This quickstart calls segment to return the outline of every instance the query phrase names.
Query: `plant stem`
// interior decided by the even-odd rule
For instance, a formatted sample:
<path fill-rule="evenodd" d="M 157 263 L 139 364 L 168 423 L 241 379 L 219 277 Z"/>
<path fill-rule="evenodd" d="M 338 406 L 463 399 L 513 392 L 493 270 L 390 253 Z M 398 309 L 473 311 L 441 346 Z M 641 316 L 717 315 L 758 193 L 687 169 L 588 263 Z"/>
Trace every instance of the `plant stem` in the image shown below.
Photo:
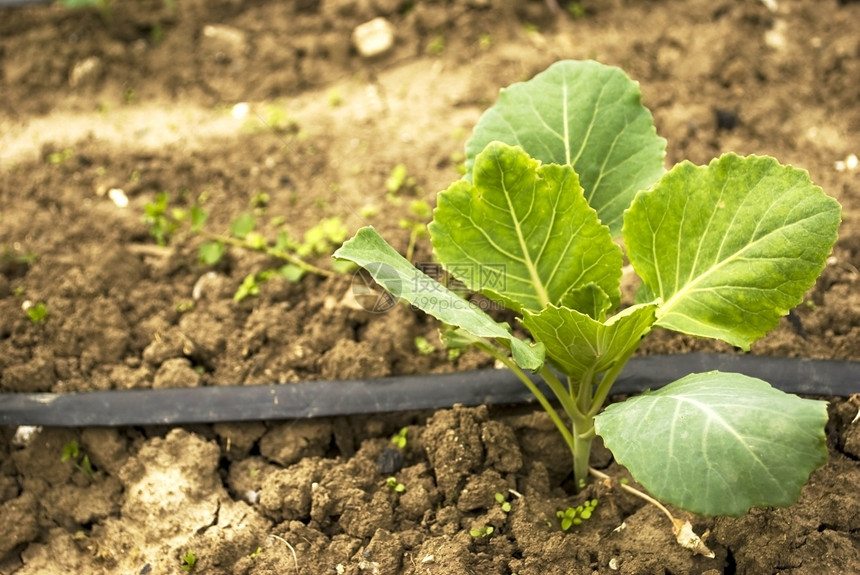
<path fill-rule="evenodd" d="M 518 377 L 535 397 L 550 417 L 563 437 L 574 456 L 575 442 L 572 434 L 553 406 L 541 391 L 510 357 L 500 352 L 497 348 L 485 341 L 476 341 L 474 345 L 501 362 Z M 561 384 L 556 378 L 555 383 Z"/>
<path fill-rule="evenodd" d="M 197 233 L 206 238 L 248 250 L 257 251 L 286 261 L 300 268 L 306 272 L 325 277 L 333 277 L 336 275 L 333 271 L 324 269 L 313 265 L 290 253 L 267 246 L 259 248 L 248 245 L 244 240 L 212 233 L 202 230 Z"/>
<path fill-rule="evenodd" d="M 589 471 L 589 466 L 591 447 L 592 442 L 595 436 L 593 423 L 589 421 L 587 425 L 578 425 L 575 421 L 573 425 L 573 435 L 574 447 L 573 454 L 574 458 L 573 465 L 575 487 L 578 492 L 584 488 L 586 484 Z"/>
<path fill-rule="evenodd" d="M 417 242 L 419 235 L 423 233 L 423 229 L 419 227 L 413 227 L 410 233 L 409 242 L 406 250 L 405 257 L 408 261 L 412 262 L 414 252 Z"/>
<path fill-rule="evenodd" d="M 601 409 L 608 396 L 612 386 L 626 365 L 626 364 L 638 348 L 640 344 L 637 344 L 622 357 L 618 359 L 610 369 L 605 373 L 598 386 L 591 401 L 590 407 L 585 414 L 589 417 L 593 419 Z"/>
<path fill-rule="evenodd" d="M 565 387 L 548 366 L 544 365 L 540 370 L 540 374 L 558 400 L 565 412 L 572 421 L 584 420 L 585 416 L 577 405 L 576 397 L 571 388 L 565 389 Z"/>
<path fill-rule="evenodd" d="M 557 411 L 542 392 L 509 356 L 487 342 L 477 341 L 475 345 L 505 365 L 521 380 L 537 399 L 554 423 L 569 447 L 573 458 L 574 476 L 577 491 L 584 488 L 588 474 L 591 446 L 594 436 L 593 417 L 587 416 L 584 411 L 588 404 L 582 405 L 582 399 L 578 402 L 574 390 L 574 380 L 568 378 L 568 390 L 546 364 L 539 372 L 561 404 L 565 412 L 572 421 L 570 430 Z M 590 400 L 591 379 L 589 375 L 586 386 L 580 382 L 579 388 L 581 393 L 585 389 L 586 402 Z"/>

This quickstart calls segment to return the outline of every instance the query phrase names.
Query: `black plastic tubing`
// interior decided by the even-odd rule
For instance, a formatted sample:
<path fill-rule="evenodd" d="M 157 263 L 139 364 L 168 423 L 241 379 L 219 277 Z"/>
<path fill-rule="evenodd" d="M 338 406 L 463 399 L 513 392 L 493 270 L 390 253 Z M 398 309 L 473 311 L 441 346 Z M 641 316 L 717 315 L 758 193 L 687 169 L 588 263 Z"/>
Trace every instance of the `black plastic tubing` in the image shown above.
<path fill-rule="evenodd" d="M 56 0 L 0 0 L 0 8 L 11 7 L 21 7 L 29 5 L 48 4 L 53 2 Z"/>
<path fill-rule="evenodd" d="M 221 386 L 175 389 L 109 391 L 56 394 L 0 394 L 0 425 L 89 426 L 168 425 L 238 421 L 293 419 L 445 408 L 457 403 L 469 406 L 531 403 L 536 401 L 523 384 L 508 370 L 482 370 L 441 375 L 406 376 L 377 379 L 337 381 L 314 381 L 290 384 L 251 386 Z M 635 357 L 613 387 L 613 393 L 634 393 L 658 388 L 685 375 L 712 370 L 741 373 L 762 379 L 785 392 L 821 396 L 849 396 L 860 391 L 860 362 L 783 358 L 743 355 L 700 354 Z M 547 398 L 552 395 L 544 388 Z"/>

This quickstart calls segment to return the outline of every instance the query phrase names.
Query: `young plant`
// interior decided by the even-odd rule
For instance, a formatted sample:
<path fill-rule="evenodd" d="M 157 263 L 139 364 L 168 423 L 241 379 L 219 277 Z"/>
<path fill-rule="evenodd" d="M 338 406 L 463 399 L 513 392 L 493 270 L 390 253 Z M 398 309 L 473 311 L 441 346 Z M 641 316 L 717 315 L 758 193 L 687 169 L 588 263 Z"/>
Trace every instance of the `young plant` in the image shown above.
<path fill-rule="evenodd" d="M 402 493 L 406 491 L 406 486 L 398 481 L 395 477 L 391 476 L 391 477 L 386 478 L 386 485 L 388 489 L 396 493 Z"/>
<path fill-rule="evenodd" d="M 181 559 L 180 568 L 184 571 L 189 572 L 193 570 L 197 562 L 197 558 L 193 551 L 189 550 L 184 555 Z"/>
<path fill-rule="evenodd" d="M 494 531 L 494 527 L 490 525 L 485 525 L 480 527 L 471 529 L 469 532 L 472 537 L 477 539 L 489 537 Z"/>
<path fill-rule="evenodd" d="M 415 348 L 420 355 L 428 355 L 432 354 L 436 351 L 436 347 L 423 336 L 416 336 L 414 339 Z"/>
<path fill-rule="evenodd" d="M 504 513 L 509 513 L 511 510 L 511 503 L 506 500 L 505 496 L 501 493 L 498 492 L 494 494 L 494 498 L 497 503 L 501 508 Z"/>
<path fill-rule="evenodd" d="M 38 302 L 34 304 L 30 303 L 30 305 L 25 307 L 25 312 L 30 321 L 35 324 L 40 324 L 45 322 L 48 316 L 48 311 L 45 302 Z"/>
<path fill-rule="evenodd" d="M 87 454 L 83 453 L 80 449 L 77 441 L 73 440 L 64 445 L 61 457 L 61 462 L 73 461 L 76 469 L 91 479 L 96 475 Z"/>
<path fill-rule="evenodd" d="M 427 223 L 430 219 L 432 214 L 432 210 L 427 202 L 423 200 L 413 200 L 408 207 L 409 217 L 401 218 L 398 223 L 400 228 L 410 230 L 410 236 L 405 255 L 406 259 L 412 261 L 415 249 L 418 239 L 427 236 Z"/>
<path fill-rule="evenodd" d="M 399 449 L 403 451 L 406 447 L 408 442 L 408 427 L 403 427 L 390 438 L 390 443 Z"/>
<path fill-rule="evenodd" d="M 598 503 L 598 499 L 591 499 L 580 505 L 575 508 L 569 506 L 567 509 L 557 511 L 557 516 L 559 520 L 562 531 L 568 531 L 572 526 L 579 525 L 584 521 L 590 519 Z"/>
<path fill-rule="evenodd" d="M 644 338 L 654 327 L 723 340 L 744 350 L 772 329 L 814 284 L 837 237 L 841 206 L 811 182 L 807 173 L 767 157 L 726 154 L 702 167 L 686 161 L 664 171 L 665 141 L 657 135 L 650 112 L 641 104 L 640 88 L 619 69 L 594 62 L 563 61 L 530 80 L 502 90 L 498 103 L 484 113 L 466 145 L 467 175 L 440 193 L 429 229 L 435 255 L 448 272 L 474 290 L 514 311 L 533 340 L 521 336 L 431 278 L 422 276 L 370 227 L 363 228 L 334 255 L 366 267 L 379 285 L 441 321 L 447 346 L 477 346 L 508 367 L 534 394 L 570 448 L 576 485 L 586 485 L 592 440 L 599 434 L 618 462 L 658 498 L 693 512 L 709 515 L 741 515 L 753 506 L 787 506 L 796 501 L 811 472 L 826 461 L 826 404 L 782 393 L 761 380 L 734 373 L 701 372 L 602 410 L 615 381 Z M 621 236 L 629 261 L 643 283 L 634 304 L 620 309 L 623 254 L 615 238 Z M 537 372 L 559 403 L 559 411 L 527 374 Z"/>
<path fill-rule="evenodd" d="M 256 231 L 259 213 L 265 209 L 270 199 L 266 192 L 260 192 L 251 198 L 250 203 L 256 212 L 247 211 L 240 214 L 230 222 L 229 233 L 215 233 L 204 228 L 209 216 L 199 201 L 189 208 L 171 207 L 169 192 L 157 193 L 153 201 L 145 204 L 142 221 L 150 226 L 150 233 L 160 246 L 166 245 L 173 235 L 181 231 L 207 239 L 199 248 L 199 261 L 207 265 L 216 265 L 227 251 L 227 246 L 260 252 L 284 261 L 284 265 L 246 276 L 234 295 L 236 302 L 259 293 L 259 285 L 276 276 L 282 276 L 292 282 L 299 281 L 307 272 L 329 278 L 336 273 L 350 271 L 352 265 L 344 266 L 345 262 L 336 263 L 331 270 L 320 268 L 305 261 L 309 257 L 329 254 L 346 239 L 349 230 L 338 217 L 325 218 L 306 231 L 302 241 L 292 239 L 282 228 L 273 242 Z M 281 218 L 276 227 L 284 224 Z"/>

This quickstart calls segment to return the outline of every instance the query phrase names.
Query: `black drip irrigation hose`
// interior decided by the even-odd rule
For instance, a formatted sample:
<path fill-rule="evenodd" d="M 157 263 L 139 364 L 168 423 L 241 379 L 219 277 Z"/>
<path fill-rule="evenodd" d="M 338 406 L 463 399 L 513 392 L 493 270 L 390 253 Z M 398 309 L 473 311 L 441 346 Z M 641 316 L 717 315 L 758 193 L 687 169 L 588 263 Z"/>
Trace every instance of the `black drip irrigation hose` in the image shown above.
<path fill-rule="evenodd" d="M 508 370 L 483 370 L 440 375 L 422 375 L 346 381 L 314 381 L 290 384 L 253 386 L 220 386 L 176 389 L 104 391 L 57 394 L 0 394 L 0 425 L 90 426 L 170 425 L 240 421 L 293 419 L 445 408 L 457 403 L 468 406 L 534 403 L 535 399 L 520 381 Z M 821 396 L 849 396 L 860 391 L 860 362 L 713 354 L 680 354 L 634 358 L 613 387 L 613 393 L 634 393 L 657 388 L 688 374 L 713 370 L 736 372 L 762 379 L 785 392 Z M 542 388 L 547 397 L 551 397 L 549 390 Z"/>
<path fill-rule="evenodd" d="M 22 7 L 30 5 L 38 5 L 49 4 L 54 3 L 55 0 L 0 0 L 0 8 L 4 8 L 9 7 L 11 8 Z"/>

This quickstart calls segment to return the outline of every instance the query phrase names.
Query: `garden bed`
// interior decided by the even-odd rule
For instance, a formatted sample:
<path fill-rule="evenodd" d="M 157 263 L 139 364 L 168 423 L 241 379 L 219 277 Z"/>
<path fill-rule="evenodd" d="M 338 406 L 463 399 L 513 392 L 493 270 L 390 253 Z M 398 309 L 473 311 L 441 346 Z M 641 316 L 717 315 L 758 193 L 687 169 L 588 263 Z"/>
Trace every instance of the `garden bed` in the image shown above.
<path fill-rule="evenodd" d="M 242 211 L 255 214 L 258 232 L 273 239 L 282 229 L 296 239 L 325 219 L 350 232 L 370 222 L 403 253 L 411 232 L 399 225 L 414 200 L 435 201 L 435 194 L 457 178 L 465 137 L 502 86 L 529 78 L 559 58 L 593 59 L 623 67 L 637 81 L 669 146 L 667 161 L 706 163 L 723 152 L 768 154 L 810 172 L 813 181 L 844 205 L 840 238 L 817 285 L 779 328 L 753 346 L 754 355 L 860 361 L 860 207 L 855 148 L 860 119 L 860 43 L 855 32 L 860 3 L 798 1 L 771 3 L 647 2 L 583 2 L 583 18 L 552 14 L 545 2 L 466 2 L 195 2 L 113 3 L 109 16 L 51 6 L 3 9 L 0 25 L 3 98 L 0 135 L 0 391 L 6 394 L 272 384 L 466 372 L 493 365 L 477 351 L 450 358 L 437 338 L 435 321 L 403 305 L 375 314 L 355 304 L 352 274 L 259 281 L 259 293 L 237 302 L 234 296 L 246 277 L 282 264 L 271 257 L 231 248 L 214 267 L 197 261 L 203 237 L 178 229 L 158 245 L 142 215 L 167 190 L 171 208 L 204 207 L 207 231 L 224 232 Z M 29 437 L 12 427 L 0 428 L 0 573 L 178 573 L 189 550 L 200 573 L 794 573 L 850 572 L 860 561 L 860 463 L 857 399 L 830 397 L 829 462 L 814 474 L 796 507 L 754 511 L 742 518 L 692 518 L 698 532 L 710 528 L 715 559 L 696 557 L 674 544 L 668 522 L 657 510 L 599 481 L 573 496 L 567 449 L 548 418 L 531 407 L 475 407 L 303 420 L 165 426 L 45 428 Z M 366 60 L 349 45 L 352 29 L 378 15 L 389 18 L 397 41 L 388 53 Z M 643 346 L 641 354 L 737 351 L 682 335 L 657 332 Z M 596 497 L 594 518 L 562 533 L 554 513 Z M 380 469 L 392 433 L 408 428 L 402 469 Z M 599 447 L 592 463 L 616 479 L 626 473 Z M 400 163 L 408 176 L 395 194 L 385 184 Z M 429 241 L 419 237 L 413 260 L 430 262 Z M 494 501 L 497 492 L 512 502 L 509 514 Z M 326 254 L 310 254 L 315 265 L 331 267 Z M 401 493 L 386 485 L 390 475 L 407 488 Z M 488 525 L 495 529 L 487 538 L 469 534 Z M 42 302 L 45 319 L 25 312 Z"/>

